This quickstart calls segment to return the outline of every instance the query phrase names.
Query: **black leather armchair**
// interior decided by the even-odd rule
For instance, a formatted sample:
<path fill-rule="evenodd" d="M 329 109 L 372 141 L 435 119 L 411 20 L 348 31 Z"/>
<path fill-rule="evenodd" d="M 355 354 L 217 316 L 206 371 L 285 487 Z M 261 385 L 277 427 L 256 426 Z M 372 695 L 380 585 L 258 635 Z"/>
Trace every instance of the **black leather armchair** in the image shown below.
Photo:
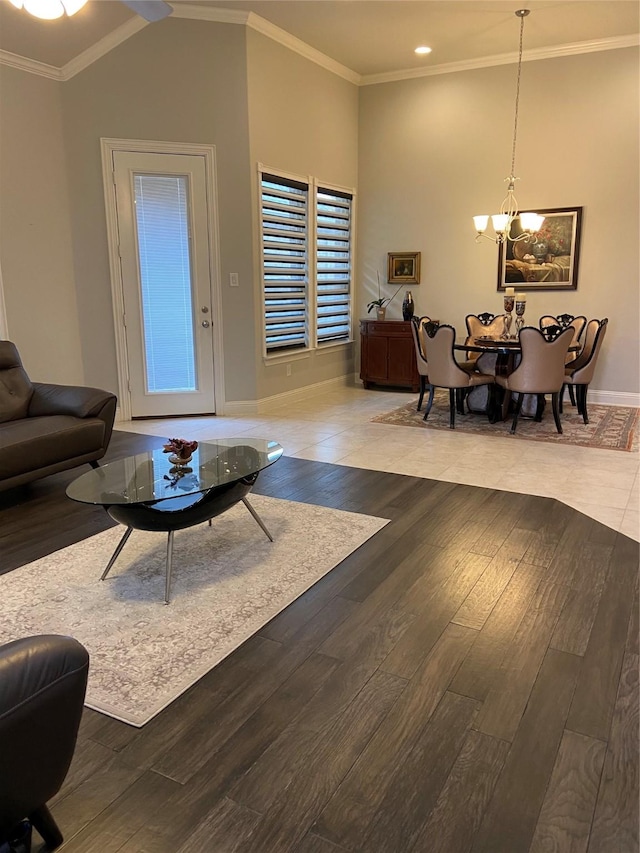
<path fill-rule="evenodd" d="M 46 804 L 60 789 L 68 771 L 73 755 L 85 697 L 89 662 L 88 651 L 73 638 L 54 635 L 39 635 L 12 641 L 0 647 L 0 848 L 15 835 L 15 829 L 26 817 L 38 831 L 51 850 L 62 843 L 63 837 Z"/>
<path fill-rule="evenodd" d="M 91 463 L 94 467 L 106 452 L 111 437 L 116 408 L 117 398 L 109 392 L 93 388 L 31 382 L 23 367 L 16 347 L 12 342 L 0 340 L 0 491 L 85 463 Z"/>

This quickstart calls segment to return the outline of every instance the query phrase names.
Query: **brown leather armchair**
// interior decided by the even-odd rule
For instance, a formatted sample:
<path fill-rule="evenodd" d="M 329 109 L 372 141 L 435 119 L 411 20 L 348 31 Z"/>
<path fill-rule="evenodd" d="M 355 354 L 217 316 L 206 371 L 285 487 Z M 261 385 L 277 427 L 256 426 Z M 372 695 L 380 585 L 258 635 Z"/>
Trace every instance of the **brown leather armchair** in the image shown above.
<path fill-rule="evenodd" d="M 16 347 L 11 341 L 0 341 L 0 491 L 85 463 L 91 463 L 95 468 L 106 452 L 111 437 L 116 408 L 117 398 L 111 393 L 94 388 L 31 382 L 23 367 Z"/>
<path fill-rule="evenodd" d="M 62 844 L 63 836 L 46 804 L 59 791 L 67 774 L 74 752 L 85 696 L 90 656 L 84 647 L 73 638 L 56 635 L 39 635 L 12 641 L 0 647 L 0 847 L 15 837 L 16 829 L 25 819 L 37 829 L 50 850 Z"/>

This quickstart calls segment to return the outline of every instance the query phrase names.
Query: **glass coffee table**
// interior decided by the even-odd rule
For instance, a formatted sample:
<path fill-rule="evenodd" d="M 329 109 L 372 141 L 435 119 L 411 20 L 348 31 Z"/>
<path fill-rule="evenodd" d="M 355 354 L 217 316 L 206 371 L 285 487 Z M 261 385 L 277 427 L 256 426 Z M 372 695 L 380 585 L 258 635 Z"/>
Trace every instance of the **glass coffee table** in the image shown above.
<path fill-rule="evenodd" d="M 138 454 L 105 464 L 80 476 L 69 485 L 66 493 L 72 500 L 102 506 L 113 519 L 127 527 L 101 577 L 105 579 L 134 529 L 168 533 L 166 565 L 165 604 L 169 604 L 173 556 L 173 540 L 174 532 L 212 519 L 241 501 L 270 540 L 272 536 L 247 498 L 261 471 L 274 463 L 282 456 L 283 448 L 275 441 L 250 438 L 232 438 L 200 443 L 187 465 L 173 465 L 161 449 Z"/>

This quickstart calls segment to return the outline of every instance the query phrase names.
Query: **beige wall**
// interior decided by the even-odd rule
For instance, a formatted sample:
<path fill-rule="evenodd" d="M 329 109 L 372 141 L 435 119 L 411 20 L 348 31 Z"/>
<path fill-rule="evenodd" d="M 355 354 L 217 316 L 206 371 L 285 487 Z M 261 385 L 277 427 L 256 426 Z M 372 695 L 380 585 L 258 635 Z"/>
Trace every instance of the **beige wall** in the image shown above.
<path fill-rule="evenodd" d="M 74 281 L 69 212 L 60 106 L 60 83 L 1 65 L 0 71 L 0 258 L 9 336 L 17 345 L 26 368 L 33 380 L 74 384 L 84 382 Z"/>
<path fill-rule="evenodd" d="M 495 209 L 500 203 L 510 162 L 515 65 L 358 88 L 261 35 L 240 26 L 170 19 L 145 29 L 64 84 L 0 65 L 0 255 L 9 329 L 34 379 L 93 384 L 116 390 L 117 384 L 99 141 L 102 136 L 213 144 L 217 153 L 226 397 L 231 401 L 259 399 L 353 372 L 355 347 L 339 348 L 291 360 L 292 376 L 286 377 L 286 362 L 265 366 L 262 359 L 259 254 L 257 250 L 257 164 L 358 188 L 358 317 L 366 316 L 366 303 L 376 296 L 376 269 L 385 277 L 387 251 L 422 251 L 423 283 L 413 289 L 417 310 L 463 327 L 465 313 L 502 309 L 496 289 L 497 249 L 491 242 L 474 243 L 470 215 Z M 561 311 L 611 318 L 608 337 L 593 388 L 615 392 L 638 393 L 638 50 L 626 49 L 524 64 L 517 163 L 518 195 L 522 207 L 585 207 L 578 291 L 529 293 L 527 319 Z M 228 288 L 228 272 L 239 272 L 241 287 Z M 389 317 L 400 317 L 401 293 L 389 310 Z"/>
<path fill-rule="evenodd" d="M 496 212 L 507 188 L 502 182 L 510 168 L 515 65 L 364 87 L 360 99 L 359 197 L 360 201 L 359 260 L 362 285 L 359 295 L 359 314 L 365 317 L 367 302 L 376 297 L 375 271 L 385 274 L 387 251 L 422 251 L 422 283 L 412 289 L 417 311 L 454 324 L 463 334 L 465 314 L 486 311 L 501 313 L 502 296 L 497 291 L 497 247 L 491 242 L 474 243 L 472 214 Z M 592 389 L 638 394 L 639 253 L 638 49 L 624 49 L 528 63 L 523 65 L 516 173 L 521 178 L 515 189 L 521 208 L 582 206 L 584 210 L 578 287 L 577 291 L 528 292 L 526 320 L 535 325 L 541 313 L 570 313 L 611 319 Z M 389 309 L 387 317 L 400 317 L 402 291 Z M 394 291 L 384 284 L 388 296 Z"/>
<path fill-rule="evenodd" d="M 357 185 L 358 96 L 357 87 L 260 34 L 250 29 L 247 36 L 252 185 L 255 199 L 254 210 L 258 211 L 258 188 L 256 164 L 260 162 L 270 168 L 303 177 L 312 176 L 328 183 L 351 188 Z M 256 296 L 255 324 L 256 330 L 256 373 L 259 399 L 354 373 L 354 344 L 310 352 L 299 358 L 264 365 L 262 357 L 262 319 L 260 295 L 260 269 L 256 264 L 254 284 Z M 258 219 L 254 218 L 254 237 L 258 259 Z M 291 364 L 291 376 L 286 376 L 286 363 Z"/>
<path fill-rule="evenodd" d="M 75 269 L 83 353 L 87 377 L 100 386 L 115 389 L 117 381 L 100 153 L 100 137 L 109 137 L 209 144 L 216 146 L 221 279 L 227 283 L 229 271 L 239 272 L 241 282 L 250 282 L 252 273 L 251 211 L 246 86 L 245 31 L 240 26 L 168 19 L 148 27 L 64 84 L 62 100 L 71 203 Z M 246 334 L 246 315 L 253 312 L 251 288 L 237 290 L 222 286 L 225 386 L 227 400 L 252 399 L 255 395 L 253 338 Z"/>

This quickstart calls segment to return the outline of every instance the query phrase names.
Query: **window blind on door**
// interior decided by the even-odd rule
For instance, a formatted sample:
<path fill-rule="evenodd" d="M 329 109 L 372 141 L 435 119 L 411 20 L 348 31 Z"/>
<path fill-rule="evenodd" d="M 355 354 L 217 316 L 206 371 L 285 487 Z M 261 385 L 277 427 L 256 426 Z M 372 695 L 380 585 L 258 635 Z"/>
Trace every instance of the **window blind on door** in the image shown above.
<path fill-rule="evenodd" d="M 146 393 L 191 391 L 196 388 L 196 369 L 193 334 L 193 301 L 189 237 L 188 180 L 186 176 L 147 174 L 135 174 L 134 183 L 137 243 L 142 305 L 145 364 Z"/>
<path fill-rule="evenodd" d="M 261 177 L 261 216 L 264 313 L 266 351 L 270 352 L 307 346 L 308 276 L 307 226 L 308 212 L 308 185 L 264 173 Z"/>

